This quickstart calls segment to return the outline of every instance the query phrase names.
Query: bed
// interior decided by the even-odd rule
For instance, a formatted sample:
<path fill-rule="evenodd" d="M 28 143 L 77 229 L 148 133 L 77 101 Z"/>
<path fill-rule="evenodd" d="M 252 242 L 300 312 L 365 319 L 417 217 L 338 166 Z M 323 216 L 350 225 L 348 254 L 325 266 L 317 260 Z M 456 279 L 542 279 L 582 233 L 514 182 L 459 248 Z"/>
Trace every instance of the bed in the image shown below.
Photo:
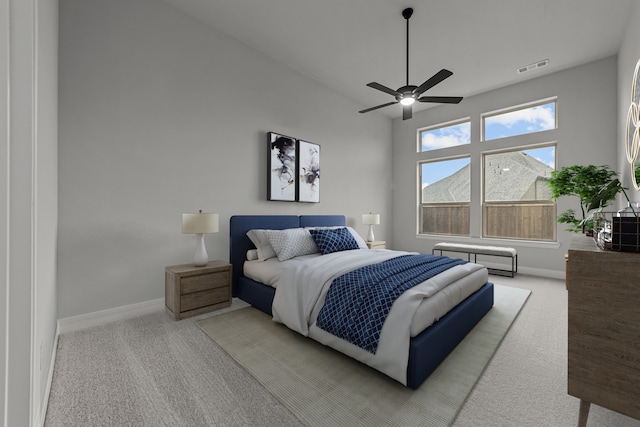
<path fill-rule="evenodd" d="M 371 355 L 360 349 L 355 348 L 355 354 L 350 354 L 352 344 L 342 342 L 338 337 L 327 338 L 327 332 L 320 331 L 321 336 L 317 338 L 318 328 L 311 327 L 310 337 L 335 348 L 373 367 L 395 379 L 410 388 L 418 388 L 456 346 L 493 306 L 493 284 L 486 280 L 486 270 L 482 267 L 485 271 L 481 273 L 477 268 L 473 270 L 474 280 L 478 282 L 478 277 L 483 277 L 482 282 L 475 284 L 478 288 L 442 316 L 429 327 L 408 337 L 408 349 L 400 349 L 407 352 L 406 359 L 402 363 L 403 370 L 400 375 L 390 373 L 369 360 Z M 325 227 L 346 226 L 346 218 L 340 215 L 237 215 L 230 218 L 230 261 L 233 267 L 232 272 L 233 296 L 241 299 L 273 317 L 277 288 L 245 276 L 243 272 L 249 250 L 255 250 L 255 246 L 247 235 L 248 231 L 258 229 L 282 230 L 311 227 Z M 394 251 L 373 248 L 368 254 L 373 255 L 377 253 L 383 256 Z"/>

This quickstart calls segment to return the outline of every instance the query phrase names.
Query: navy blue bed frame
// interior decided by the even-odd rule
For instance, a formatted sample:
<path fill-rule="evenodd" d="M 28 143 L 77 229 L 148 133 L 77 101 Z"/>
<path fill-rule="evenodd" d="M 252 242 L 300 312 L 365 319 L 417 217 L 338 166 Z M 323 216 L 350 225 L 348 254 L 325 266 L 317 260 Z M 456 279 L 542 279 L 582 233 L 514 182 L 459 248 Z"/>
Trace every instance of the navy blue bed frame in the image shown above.
<path fill-rule="evenodd" d="M 418 388 L 456 346 L 493 306 L 493 284 L 489 282 L 453 309 L 434 324 L 410 340 L 409 357 L 407 372 L 407 386 L 414 389 Z M 255 248 L 245 233 L 252 229 L 283 229 L 301 227 L 346 225 L 345 217 L 341 215 L 277 215 L 237 215 L 230 218 L 230 262 L 232 266 L 232 278 L 233 296 L 241 299 L 267 314 L 272 315 L 272 303 L 275 293 L 274 288 L 244 277 L 242 272 L 247 250 Z"/>

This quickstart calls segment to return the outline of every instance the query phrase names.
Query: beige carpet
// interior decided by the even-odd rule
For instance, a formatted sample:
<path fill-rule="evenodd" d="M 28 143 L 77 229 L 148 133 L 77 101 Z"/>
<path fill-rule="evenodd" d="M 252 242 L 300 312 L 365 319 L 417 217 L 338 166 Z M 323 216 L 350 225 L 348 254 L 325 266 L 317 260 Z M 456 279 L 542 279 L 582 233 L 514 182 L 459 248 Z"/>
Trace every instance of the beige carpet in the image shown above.
<path fill-rule="evenodd" d="M 450 426 L 461 407 L 529 296 L 530 291 L 495 285 L 495 304 L 491 310 L 418 390 L 408 389 L 365 365 L 321 345 L 271 321 L 267 315 L 253 308 L 247 308 L 198 321 L 198 325 L 218 344 L 296 415 L 305 424 L 311 426 L 399 426 L 403 425 L 438 426 Z"/>

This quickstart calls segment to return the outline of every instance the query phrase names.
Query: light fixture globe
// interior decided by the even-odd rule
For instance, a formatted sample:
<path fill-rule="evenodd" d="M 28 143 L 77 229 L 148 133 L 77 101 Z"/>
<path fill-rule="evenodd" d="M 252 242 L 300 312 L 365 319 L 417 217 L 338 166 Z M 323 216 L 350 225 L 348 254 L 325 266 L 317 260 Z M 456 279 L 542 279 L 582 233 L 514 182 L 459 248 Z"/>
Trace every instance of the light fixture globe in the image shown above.
<path fill-rule="evenodd" d="M 407 106 L 411 105 L 415 102 L 415 98 L 411 96 L 409 97 L 403 97 L 400 101 L 401 104 Z"/>

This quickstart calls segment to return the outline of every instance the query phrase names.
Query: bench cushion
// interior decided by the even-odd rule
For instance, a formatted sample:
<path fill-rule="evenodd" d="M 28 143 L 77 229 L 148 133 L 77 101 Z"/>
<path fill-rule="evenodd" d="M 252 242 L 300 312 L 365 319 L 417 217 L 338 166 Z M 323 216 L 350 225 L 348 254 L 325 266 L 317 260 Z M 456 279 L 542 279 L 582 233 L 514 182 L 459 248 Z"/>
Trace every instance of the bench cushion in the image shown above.
<path fill-rule="evenodd" d="M 480 254 L 515 257 L 518 254 L 515 248 L 491 246 L 450 243 L 449 243 L 440 242 L 433 246 L 433 250 L 445 250 L 457 252 L 464 252 Z"/>

